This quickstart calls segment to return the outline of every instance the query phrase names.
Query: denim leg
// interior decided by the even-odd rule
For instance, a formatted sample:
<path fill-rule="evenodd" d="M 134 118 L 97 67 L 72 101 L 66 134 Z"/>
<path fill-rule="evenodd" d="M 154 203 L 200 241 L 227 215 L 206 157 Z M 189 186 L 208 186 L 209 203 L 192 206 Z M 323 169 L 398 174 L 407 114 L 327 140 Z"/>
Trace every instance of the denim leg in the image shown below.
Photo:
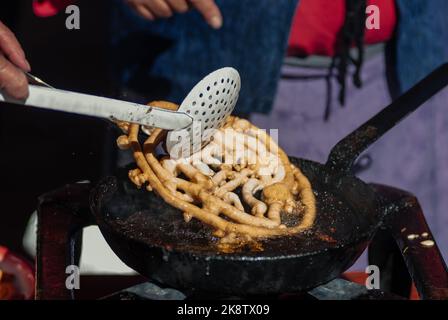
<path fill-rule="evenodd" d="M 396 74 L 399 91 L 403 92 L 407 90 L 441 64 L 448 61 L 448 20 L 446 16 L 448 13 L 448 1 L 444 0 L 433 0 L 429 1 L 415 0 L 397 0 L 397 5 L 399 13 L 399 23 L 397 27 L 396 43 L 391 48 L 391 54 L 395 56 L 394 65 L 389 65 L 392 72 Z"/>
<path fill-rule="evenodd" d="M 289 31 L 297 0 L 216 0 L 223 14 L 224 24 L 220 30 L 214 30 L 207 25 L 197 11 L 193 10 L 186 14 L 176 15 L 171 18 L 153 22 L 145 21 L 132 12 L 123 2 L 115 0 L 115 5 L 112 11 L 111 39 L 114 73 L 119 85 L 130 99 L 142 102 L 157 99 L 164 99 L 180 103 L 192 87 L 207 74 L 220 67 L 231 66 L 239 70 L 242 80 L 242 87 L 236 111 L 240 113 L 260 112 L 265 113 L 270 111 L 275 94 L 288 39 Z"/>

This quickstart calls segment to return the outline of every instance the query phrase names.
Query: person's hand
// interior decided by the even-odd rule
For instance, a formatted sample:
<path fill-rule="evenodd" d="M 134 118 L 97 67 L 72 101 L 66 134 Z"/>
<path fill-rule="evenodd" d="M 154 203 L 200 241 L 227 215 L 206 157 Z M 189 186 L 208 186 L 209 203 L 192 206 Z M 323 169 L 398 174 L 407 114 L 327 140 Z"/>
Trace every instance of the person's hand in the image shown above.
<path fill-rule="evenodd" d="M 24 52 L 15 36 L 8 27 L 6 27 L 0 20 L 0 90 L 15 99 L 25 99 L 28 95 L 28 81 L 23 71 L 30 71 L 30 66 L 27 60 L 26 60 Z"/>
<path fill-rule="evenodd" d="M 214 0 L 126 0 L 129 5 L 137 11 L 142 16 L 147 19 L 152 20 L 159 18 L 166 18 L 170 17 L 175 13 L 184 13 L 192 7 L 199 11 L 209 25 L 218 30 L 222 25 L 222 16 L 220 11 Z"/>

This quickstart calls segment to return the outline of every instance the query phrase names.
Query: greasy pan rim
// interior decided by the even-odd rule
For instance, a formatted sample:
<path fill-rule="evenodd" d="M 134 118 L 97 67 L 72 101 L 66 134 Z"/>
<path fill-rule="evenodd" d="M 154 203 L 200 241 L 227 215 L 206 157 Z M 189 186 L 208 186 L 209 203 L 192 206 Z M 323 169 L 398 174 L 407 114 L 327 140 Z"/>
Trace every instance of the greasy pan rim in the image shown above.
<path fill-rule="evenodd" d="M 274 256 L 261 256 L 245 255 L 239 252 L 233 253 L 223 253 L 197 252 L 179 249 L 174 247 L 167 248 L 166 246 L 146 242 L 133 235 L 122 232 L 104 218 L 100 207 L 98 207 L 99 201 L 95 199 L 101 194 L 103 196 L 111 193 L 110 186 L 108 192 L 100 191 L 107 181 L 114 178 L 114 185 L 120 180 L 117 176 L 107 176 L 99 181 L 90 194 L 90 205 L 96 221 L 101 231 L 105 226 L 107 231 L 115 234 L 127 241 L 132 241 L 150 248 L 155 248 L 161 250 L 167 251 L 171 254 L 187 254 L 193 257 L 201 257 L 210 260 L 254 261 L 268 260 L 291 259 L 315 255 L 326 251 L 342 249 L 346 247 L 352 247 L 358 244 L 371 239 L 376 231 L 383 223 L 383 219 L 379 219 L 376 223 L 370 226 L 368 230 L 356 236 L 355 240 L 340 242 L 332 246 L 299 254 L 281 254 Z M 325 165 L 318 162 L 300 158 L 293 157 L 289 157 L 295 164 L 299 164 L 305 162 L 309 163 L 314 166 L 325 168 Z M 350 173 L 345 176 L 354 179 L 363 184 L 367 183 Z M 377 196 L 378 195 L 375 191 L 371 191 Z M 382 210 L 378 206 L 377 211 Z M 119 187 L 117 185 L 113 187 Z"/>

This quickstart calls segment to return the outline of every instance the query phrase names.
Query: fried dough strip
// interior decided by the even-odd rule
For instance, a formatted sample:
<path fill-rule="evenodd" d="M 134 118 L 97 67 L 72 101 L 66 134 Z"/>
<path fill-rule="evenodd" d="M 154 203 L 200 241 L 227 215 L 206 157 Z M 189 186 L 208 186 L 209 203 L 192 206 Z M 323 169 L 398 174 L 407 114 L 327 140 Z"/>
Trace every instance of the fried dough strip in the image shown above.
<path fill-rule="evenodd" d="M 127 131 L 127 136 L 121 136 L 117 141 L 121 147 L 131 148 L 138 168 L 130 171 L 129 177 L 138 187 L 147 184 L 147 190 L 154 190 L 164 201 L 183 212 L 186 222 L 193 217 L 212 227 L 215 235 L 221 238 L 223 243 L 244 239 L 262 238 L 299 233 L 310 228 L 313 224 L 316 214 L 316 201 L 309 181 L 298 168 L 292 165 L 283 150 L 277 146 L 270 136 L 247 121 L 230 116 L 224 127 L 236 130 L 228 137 L 219 137 L 205 148 L 210 148 L 207 160 L 194 158 L 175 161 L 164 158 L 159 161 L 155 155 L 156 148 L 165 137 L 166 132 L 159 129 L 152 129 L 148 138 L 141 146 L 138 140 L 139 126 L 134 124 L 122 125 Z M 281 224 L 281 211 L 294 213 L 298 206 L 294 196 L 297 196 L 303 209 L 296 225 L 288 227 Z M 256 163 L 252 163 L 247 152 L 239 153 L 238 148 L 231 150 L 224 142 L 227 140 L 238 141 L 239 145 L 244 144 L 255 158 Z M 243 199 L 251 208 L 251 213 L 246 213 L 240 199 L 233 191 L 242 186 Z M 241 157 L 237 164 L 226 164 L 226 157 Z M 260 201 L 254 197 L 254 193 L 261 188 L 263 197 Z M 184 174 L 190 181 L 178 177 L 179 172 Z M 163 103 L 153 102 L 151 105 L 164 107 Z M 261 143 L 262 147 L 254 147 L 254 143 Z M 221 161 L 214 156 L 224 156 Z M 174 110 L 173 104 L 167 104 Z M 198 207 L 197 203 L 202 203 L 202 207 Z M 215 161 L 211 164 L 208 160 Z M 218 171 L 213 171 L 209 166 Z"/>

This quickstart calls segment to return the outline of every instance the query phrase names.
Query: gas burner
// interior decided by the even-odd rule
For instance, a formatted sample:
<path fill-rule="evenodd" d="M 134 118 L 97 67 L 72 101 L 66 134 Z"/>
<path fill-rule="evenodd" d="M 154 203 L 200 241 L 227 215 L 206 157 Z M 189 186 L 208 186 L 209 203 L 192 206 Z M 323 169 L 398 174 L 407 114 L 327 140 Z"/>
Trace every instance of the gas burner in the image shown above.
<path fill-rule="evenodd" d="M 277 300 L 387 300 L 404 300 L 405 298 L 398 295 L 384 292 L 380 290 L 368 290 L 365 286 L 340 278 L 338 278 L 305 293 L 294 293 L 265 296 L 261 297 L 264 299 Z M 257 296 L 253 297 L 241 297 L 233 296 L 229 297 L 223 296 L 210 296 L 210 294 L 195 294 L 188 296 L 178 290 L 167 288 L 164 289 L 150 282 L 146 282 L 123 290 L 102 298 L 105 300 L 184 300 L 188 301 L 201 300 L 242 300 L 246 298 L 261 298 Z"/>
<path fill-rule="evenodd" d="M 426 222 L 421 208 L 416 197 L 405 191 L 381 185 L 372 185 L 380 195 L 385 207 L 389 214 L 382 227 L 376 234 L 369 246 L 369 264 L 377 266 L 381 272 L 380 290 L 367 290 L 365 286 L 346 280 L 342 276 L 307 292 L 293 293 L 285 293 L 267 296 L 256 296 L 256 298 L 271 299 L 313 299 L 325 300 L 404 299 L 409 296 L 412 283 L 414 283 L 421 299 L 448 299 L 448 271 L 437 245 Z M 36 271 L 36 299 L 79 299 L 74 290 L 67 290 L 65 283 L 66 279 L 65 266 L 78 263 L 81 250 L 80 229 L 93 223 L 90 217 L 89 198 L 91 191 L 91 184 L 86 183 L 67 185 L 60 189 L 45 194 L 39 198 Z M 107 283 L 111 290 L 93 298 L 111 300 L 161 300 L 240 299 L 254 297 L 214 296 L 204 292 L 183 292 L 173 288 L 164 288 L 141 277 L 135 277 L 132 284 L 117 280 L 117 287 L 109 284 L 114 282 L 113 277 L 101 282 Z"/>

